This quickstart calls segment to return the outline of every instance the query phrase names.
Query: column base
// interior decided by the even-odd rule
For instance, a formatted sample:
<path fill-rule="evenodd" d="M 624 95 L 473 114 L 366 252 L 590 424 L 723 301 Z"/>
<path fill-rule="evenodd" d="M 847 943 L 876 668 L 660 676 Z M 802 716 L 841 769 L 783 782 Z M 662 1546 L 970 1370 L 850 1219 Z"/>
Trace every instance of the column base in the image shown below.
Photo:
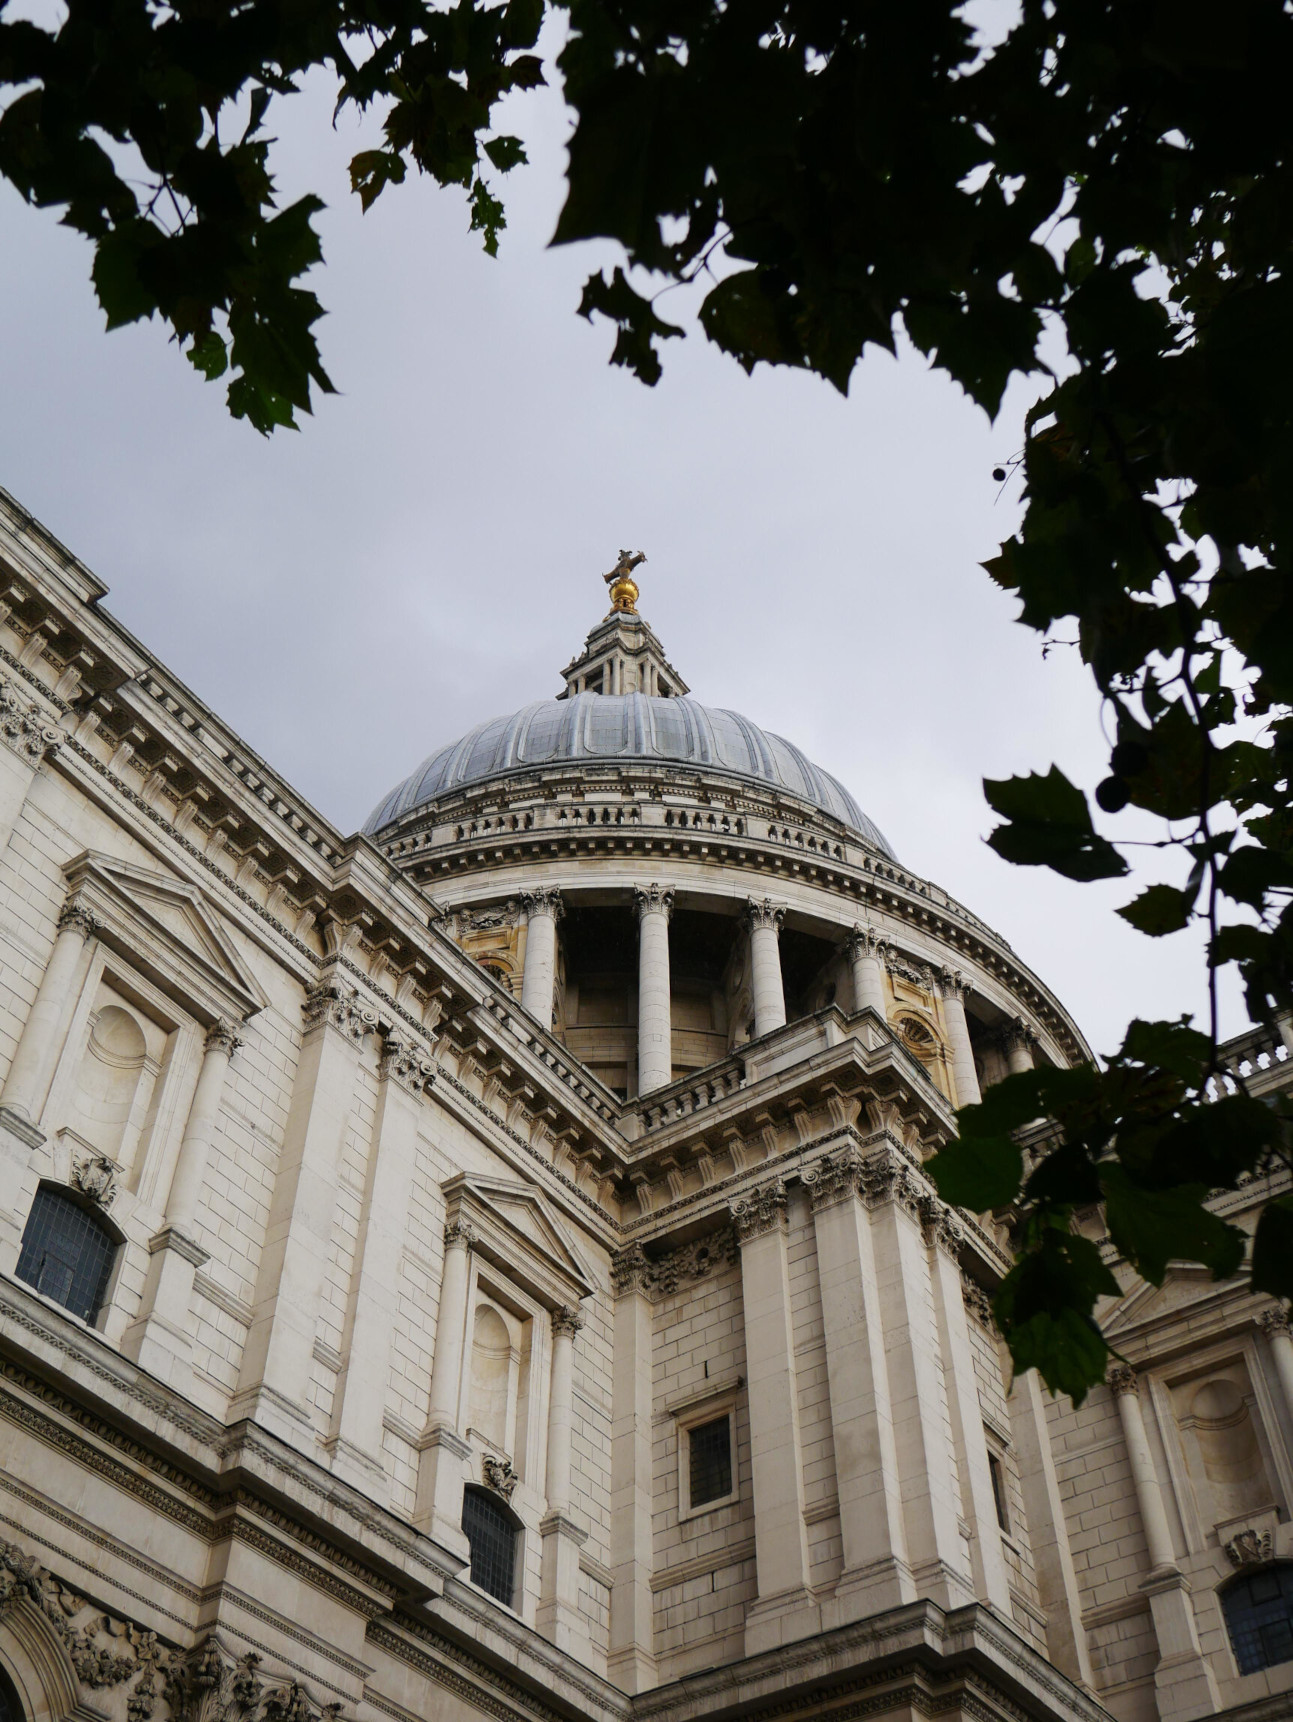
<path fill-rule="evenodd" d="M 820 1603 L 823 1630 L 830 1630 L 917 1600 L 918 1591 L 909 1568 L 896 1557 L 887 1557 L 842 1573 L 831 1596 Z"/>
<path fill-rule="evenodd" d="M 244 1420 L 253 1421 L 264 1430 L 307 1452 L 311 1451 L 317 1436 L 310 1410 L 262 1381 L 241 1391 L 230 1401 L 228 1419 L 230 1423 Z"/>
<path fill-rule="evenodd" d="M 1184 1722 L 1216 1712 L 1220 1707 L 1218 1688 L 1211 1666 L 1200 1650 L 1189 1586 L 1185 1576 L 1173 1565 L 1156 1568 L 1138 1588 L 1149 1598 L 1160 1658 L 1154 1672 L 1158 1714 L 1163 1722 Z"/>
<path fill-rule="evenodd" d="M 751 1656 L 819 1633 L 823 1626 L 821 1606 L 807 1588 L 796 1588 L 755 1602 L 747 1612 L 745 1627 L 745 1656 Z"/>
<path fill-rule="evenodd" d="M 590 1660 L 591 1646 L 586 1627 L 578 1609 L 579 1573 L 579 1550 L 588 1538 L 589 1530 L 561 1510 L 553 1510 L 541 1520 L 542 1553 L 540 1602 L 536 1617 L 536 1627 L 539 1633 L 556 1647 L 586 1662 Z"/>
<path fill-rule="evenodd" d="M 470 1561 L 470 1547 L 461 1526 L 464 1487 L 469 1478 L 471 1446 L 447 1424 L 437 1424 L 425 1431 L 419 1443 L 419 1465 L 417 1491 L 413 1523 L 415 1528 L 460 1558 L 465 1565 Z"/>
<path fill-rule="evenodd" d="M 324 1443 L 331 1457 L 331 1468 L 333 1475 L 355 1487 L 382 1506 L 389 1506 L 389 1480 L 380 1460 L 341 1436 L 334 1436 Z"/>
<path fill-rule="evenodd" d="M 621 1691 L 630 1696 L 653 1689 L 660 1682 L 655 1657 L 634 1645 L 609 1653 L 607 1660 L 607 1678 Z"/>
<path fill-rule="evenodd" d="M 185 1234 L 169 1226 L 149 1240 L 150 1260 L 139 1317 L 123 1334 L 122 1351 L 147 1371 L 179 1392 L 187 1393 L 191 1386 L 192 1339 L 187 1327 L 196 1270 L 209 1259 L 209 1254 Z"/>

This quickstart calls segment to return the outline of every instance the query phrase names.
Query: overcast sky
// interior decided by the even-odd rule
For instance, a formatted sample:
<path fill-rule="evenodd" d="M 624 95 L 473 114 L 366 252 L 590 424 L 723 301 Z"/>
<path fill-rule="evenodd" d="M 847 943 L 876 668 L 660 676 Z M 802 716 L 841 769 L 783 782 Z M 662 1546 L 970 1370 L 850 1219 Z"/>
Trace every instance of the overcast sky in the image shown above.
<path fill-rule="evenodd" d="M 110 585 L 109 608 L 344 832 L 356 828 L 393 782 L 474 723 L 560 690 L 559 672 L 607 607 L 601 577 L 623 545 L 647 551 L 640 606 L 698 699 L 738 710 L 796 742 L 851 789 L 909 867 L 936 880 L 997 928 L 1070 1007 L 1097 1050 L 1113 1050 L 1130 1015 L 1176 1015 L 1203 1002 L 1197 948 L 1185 937 L 1151 943 L 1114 916 L 1128 885 L 1080 886 L 999 861 L 982 840 L 993 824 L 979 780 L 1057 763 L 1090 788 L 1103 759 L 1098 706 L 1074 652 L 1048 657 L 978 565 L 1013 528 L 1018 504 L 990 475 L 1020 444 L 1021 392 L 995 426 L 916 356 L 867 358 L 846 401 L 820 379 L 763 370 L 750 379 L 699 335 L 668 345 L 664 380 L 652 391 L 607 364 L 611 335 L 574 315 L 585 273 L 611 253 L 545 249 L 560 201 L 565 113 L 555 97 L 530 98 L 519 122 L 535 159 L 506 185 L 511 224 L 494 261 L 468 232 L 463 197 L 421 182 L 388 192 L 366 218 L 345 187 L 355 128 L 330 129 L 323 90 L 273 111 L 284 191 L 319 190 L 327 266 L 310 280 L 331 313 L 320 327 L 326 364 L 339 390 L 301 431 L 266 440 L 226 416 L 221 385 L 204 385 L 153 325 L 104 335 L 82 242 L 0 185 L 0 481 Z M 1226 1030 L 1246 1021 L 1232 994 Z"/>

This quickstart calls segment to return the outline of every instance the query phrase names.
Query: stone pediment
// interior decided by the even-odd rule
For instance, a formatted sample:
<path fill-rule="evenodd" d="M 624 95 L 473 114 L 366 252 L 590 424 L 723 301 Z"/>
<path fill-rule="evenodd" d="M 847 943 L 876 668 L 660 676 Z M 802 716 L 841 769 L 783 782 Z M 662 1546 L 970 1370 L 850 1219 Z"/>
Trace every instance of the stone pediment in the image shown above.
<path fill-rule="evenodd" d="M 473 1247 L 549 1308 L 576 1304 L 595 1290 L 589 1271 L 550 1204 L 536 1188 L 523 1183 L 461 1174 L 443 1184 L 447 1222 L 461 1221 L 470 1225 L 474 1235 Z"/>
<path fill-rule="evenodd" d="M 97 935 L 163 990 L 205 1020 L 244 1020 L 264 1007 L 266 997 L 228 935 L 216 910 L 198 888 L 178 879 L 105 854 L 87 851 L 64 867 L 71 897 L 95 919 Z"/>
<path fill-rule="evenodd" d="M 1142 1282 L 1114 1304 L 1107 1314 L 1100 1314 L 1100 1326 L 1106 1334 L 1126 1337 L 1177 1317 L 1188 1307 L 1196 1304 L 1212 1290 L 1214 1283 L 1208 1270 L 1196 1264 L 1172 1263 L 1162 1286 Z"/>

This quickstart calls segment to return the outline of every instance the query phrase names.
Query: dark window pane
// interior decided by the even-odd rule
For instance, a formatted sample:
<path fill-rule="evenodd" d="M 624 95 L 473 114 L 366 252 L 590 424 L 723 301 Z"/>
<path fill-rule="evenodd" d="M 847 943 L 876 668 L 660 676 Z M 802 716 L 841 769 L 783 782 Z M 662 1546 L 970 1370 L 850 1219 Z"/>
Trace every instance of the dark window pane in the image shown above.
<path fill-rule="evenodd" d="M 25 1722 L 25 1715 L 17 1694 L 11 1682 L 4 1673 L 0 1670 L 0 1722 Z"/>
<path fill-rule="evenodd" d="M 509 1511 L 492 1496 L 481 1490 L 469 1488 L 464 1493 L 462 1527 L 470 1546 L 470 1574 L 472 1581 L 507 1606 L 512 1607 L 517 1533 Z"/>
<path fill-rule="evenodd" d="M 1245 1674 L 1293 1660 L 1293 1566 L 1284 1564 L 1263 1570 L 1229 1587 L 1221 1599 L 1239 1671 Z"/>
<path fill-rule="evenodd" d="M 989 1454 L 989 1465 L 996 1512 L 1000 1529 L 1004 1532 L 1009 1532 L 1005 1478 L 1002 1463 L 999 1457 L 994 1454 Z"/>
<path fill-rule="evenodd" d="M 88 1322 L 94 1322 L 99 1313 L 112 1269 L 116 1245 L 106 1227 L 81 1205 L 57 1189 L 42 1185 L 37 1193 L 26 1226 L 16 1272 L 19 1277 Z"/>
<path fill-rule="evenodd" d="M 694 1427 L 689 1432 L 689 1489 L 691 1506 L 696 1507 L 709 1501 L 724 1498 L 732 1492 L 732 1464 L 730 1418 L 725 1415 L 708 1423 Z"/>

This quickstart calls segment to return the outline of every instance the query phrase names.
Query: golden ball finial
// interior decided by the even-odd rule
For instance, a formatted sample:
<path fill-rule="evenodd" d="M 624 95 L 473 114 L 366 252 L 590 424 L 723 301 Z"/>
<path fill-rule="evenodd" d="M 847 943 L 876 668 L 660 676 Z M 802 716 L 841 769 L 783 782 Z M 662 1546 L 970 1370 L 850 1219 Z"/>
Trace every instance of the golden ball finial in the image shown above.
<path fill-rule="evenodd" d="M 620 550 L 618 562 L 611 572 L 602 577 L 610 588 L 612 610 L 627 614 L 637 614 L 636 603 L 639 596 L 639 587 L 632 577 L 632 570 L 647 559 L 645 553 Z"/>

